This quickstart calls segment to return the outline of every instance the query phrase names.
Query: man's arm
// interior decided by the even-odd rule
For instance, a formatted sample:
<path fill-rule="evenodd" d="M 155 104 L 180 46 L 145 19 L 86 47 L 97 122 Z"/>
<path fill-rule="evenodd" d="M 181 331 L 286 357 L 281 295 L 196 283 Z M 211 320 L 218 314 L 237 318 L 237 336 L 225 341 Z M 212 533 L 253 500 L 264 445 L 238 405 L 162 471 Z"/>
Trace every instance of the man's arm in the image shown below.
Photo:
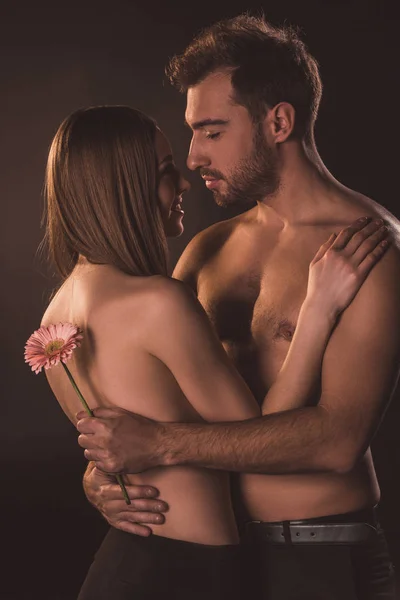
<path fill-rule="evenodd" d="M 331 338 L 323 361 L 321 401 L 318 406 L 289 411 L 234 424 L 158 424 L 123 411 L 96 408 L 95 413 L 101 419 L 84 419 L 85 423 L 78 423 L 78 429 L 84 434 L 80 442 L 87 449 L 84 455 L 97 461 L 101 468 L 109 471 L 124 470 L 131 473 L 159 465 L 191 464 L 213 468 L 238 471 L 280 473 L 326 470 L 345 471 L 350 469 L 369 444 L 371 437 L 376 430 L 397 379 L 399 354 L 399 337 L 397 333 L 399 323 L 398 306 L 400 295 L 398 280 L 398 259 L 393 255 L 374 270 Z M 180 357 L 177 349 L 171 354 L 166 347 L 163 357 L 174 373 L 174 361 L 178 358 L 176 368 L 182 369 L 190 358 L 193 346 L 198 347 L 193 328 L 184 323 L 184 331 L 193 330 L 190 340 L 182 339 L 178 346 L 184 352 Z M 296 386 L 287 386 L 286 378 L 281 384 L 275 383 L 268 395 L 282 396 L 280 407 L 289 405 L 282 398 L 296 396 Z M 206 384 L 201 378 L 213 367 L 210 363 L 207 368 L 197 373 L 198 382 L 188 396 L 198 393 Z M 217 389 L 218 376 L 207 393 L 217 398 L 224 392 Z M 179 310 L 180 322 L 174 324 L 174 331 L 181 326 L 185 312 L 183 307 Z M 191 385 L 196 378 L 190 369 L 186 369 L 190 374 L 183 386 Z M 157 338 L 162 338 L 162 323 L 157 323 Z M 296 382 L 301 374 L 292 369 Z M 211 355 L 208 351 L 203 353 L 209 360 Z M 107 422 L 100 423 L 103 416 Z M 167 337 L 171 340 L 172 330 Z"/>
<path fill-rule="evenodd" d="M 265 416 L 260 419 L 230 424 L 221 423 L 202 425 L 165 424 L 157 432 L 157 444 L 160 464 L 168 465 L 185 464 L 242 472 L 275 473 L 294 473 L 325 470 L 340 472 L 348 472 L 365 452 L 377 430 L 397 383 L 399 371 L 400 352 L 400 262 L 398 251 L 393 249 L 372 272 L 352 304 L 343 315 L 328 345 L 323 362 L 320 401 L 318 405 Z"/>

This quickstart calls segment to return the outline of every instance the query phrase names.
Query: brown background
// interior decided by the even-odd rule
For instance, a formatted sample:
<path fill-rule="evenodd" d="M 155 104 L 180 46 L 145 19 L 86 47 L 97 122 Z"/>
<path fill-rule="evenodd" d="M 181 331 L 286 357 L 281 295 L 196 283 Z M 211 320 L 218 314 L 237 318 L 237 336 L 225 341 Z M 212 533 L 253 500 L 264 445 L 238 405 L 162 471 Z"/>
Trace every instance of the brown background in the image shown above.
<path fill-rule="evenodd" d="M 42 233 L 40 227 L 43 175 L 49 143 L 60 121 L 77 107 L 98 104 L 131 104 L 154 116 L 170 138 L 179 164 L 183 166 L 190 135 L 183 125 L 185 101 L 164 81 L 163 68 L 168 57 L 182 49 L 200 27 L 225 16 L 263 7 L 268 18 L 277 25 L 286 21 L 303 27 L 305 40 L 319 61 L 325 88 L 317 130 L 317 144 L 325 164 L 341 182 L 376 199 L 400 218 L 400 195 L 398 189 L 398 92 L 399 24 L 395 1 L 353 1 L 281 0 L 274 2 L 188 2 L 185 8 L 171 2 L 89 2 L 73 0 L 67 3 L 9 3 L 0 5 L 0 78 L 2 91 L 0 95 L 1 303 L 1 463 L 0 476 L 1 494 L 3 577 L 0 583 L 0 599 L 73 600 L 106 527 L 104 522 L 86 502 L 79 481 L 86 465 L 73 428 L 50 393 L 43 374 L 36 378 L 23 361 L 24 342 L 38 325 L 52 285 L 51 272 L 35 255 Z M 397 431 L 399 426 L 399 398 L 395 397 L 373 446 L 382 490 L 381 519 L 386 528 L 395 555 L 399 554 L 400 530 L 398 478 L 400 459 Z M 186 232 L 170 245 L 172 266 L 193 234 L 229 214 L 217 208 L 196 175 L 188 175 L 194 186 L 186 202 Z"/>

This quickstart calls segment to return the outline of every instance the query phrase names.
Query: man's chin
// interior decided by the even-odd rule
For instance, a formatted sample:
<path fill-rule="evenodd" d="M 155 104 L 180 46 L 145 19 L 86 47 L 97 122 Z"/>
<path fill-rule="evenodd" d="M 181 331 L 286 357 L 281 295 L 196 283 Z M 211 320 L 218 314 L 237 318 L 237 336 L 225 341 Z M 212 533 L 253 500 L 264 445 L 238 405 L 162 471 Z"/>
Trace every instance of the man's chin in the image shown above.
<path fill-rule="evenodd" d="M 248 201 L 243 199 L 233 198 L 230 196 L 222 195 L 213 191 L 214 200 L 217 205 L 222 208 L 241 208 L 248 207 L 252 205 L 252 203 Z"/>
<path fill-rule="evenodd" d="M 217 190 L 213 190 L 213 194 L 214 200 L 217 205 L 218 206 L 222 208 L 227 208 L 233 204 L 229 197 L 220 193 Z"/>

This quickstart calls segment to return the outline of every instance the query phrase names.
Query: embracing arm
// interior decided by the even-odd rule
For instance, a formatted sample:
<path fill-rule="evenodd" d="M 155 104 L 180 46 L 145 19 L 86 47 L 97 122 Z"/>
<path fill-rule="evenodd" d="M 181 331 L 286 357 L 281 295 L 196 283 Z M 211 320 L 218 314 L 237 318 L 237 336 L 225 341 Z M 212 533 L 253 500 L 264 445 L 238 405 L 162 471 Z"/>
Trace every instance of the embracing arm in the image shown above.
<path fill-rule="evenodd" d="M 246 422 L 230 424 L 208 424 L 204 426 L 176 424 L 165 425 L 157 432 L 159 448 L 165 448 L 158 460 L 163 464 L 191 464 L 206 467 L 235 471 L 267 473 L 294 473 L 324 470 L 343 472 L 351 470 L 370 444 L 388 405 L 398 379 L 400 356 L 400 283 L 399 279 L 400 259 L 394 250 L 372 272 L 352 304 L 343 315 L 327 346 L 322 365 L 321 394 L 318 405 L 272 414 Z"/>
<path fill-rule="evenodd" d="M 88 449 L 85 456 L 95 459 L 99 467 L 109 471 L 123 470 L 133 472 L 161 464 L 167 465 L 187 463 L 228 470 L 266 472 L 282 472 L 333 468 L 326 460 L 330 445 L 325 443 L 334 429 L 326 430 L 334 421 L 328 414 L 322 401 L 318 407 L 311 407 L 274 415 L 243 423 L 207 425 L 163 424 L 157 426 L 147 419 L 125 417 L 124 426 L 118 427 L 118 413 L 100 408 L 95 415 L 108 421 L 107 425 L 87 419 L 78 428 L 84 435 L 80 436 L 80 444 Z M 199 304 L 178 286 L 170 286 L 170 307 L 166 303 L 167 297 L 163 294 L 162 308 L 168 312 L 161 315 L 161 321 L 154 323 L 157 335 L 151 336 L 148 350 L 165 363 L 174 374 L 181 388 L 204 419 L 214 421 L 248 419 L 254 415 L 247 389 L 228 360 L 210 327 L 206 317 Z M 306 403 L 320 373 L 321 358 L 336 317 L 323 322 L 316 319 L 318 315 L 331 315 L 326 309 L 331 295 L 333 309 L 340 312 L 351 301 L 361 284 L 358 274 L 364 277 L 383 252 L 379 248 L 363 273 L 354 269 L 348 274 L 348 262 L 333 249 L 326 255 L 323 246 L 312 267 L 314 273 L 319 273 L 317 283 L 310 278 L 312 307 L 306 302 L 302 309 L 294 343 L 278 379 L 267 395 L 265 412 L 290 409 Z M 315 308 L 319 297 L 322 289 L 324 311 Z M 167 316 L 179 314 L 178 322 Z M 112 452 L 108 454 L 98 450 L 106 447 Z M 138 422 L 136 428 L 130 426 L 129 420 Z M 243 397 L 248 404 L 243 414 Z M 151 438 L 151 459 L 147 456 Z M 322 441 L 327 452 L 319 451 Z M 126 459 L 127 451 L 132 461 Z M 350 236 L 352 245 L 356 239 Z M 343 324 L 338 329 L 344 331 Z"/>
<path fill-rule="evenodd" d="M 164 501 L 159 498 L 159 491 L 151 485 L 125 485 L 131 502 L 128 506 L 122 496 L 120 486 L 115 483 L 115 476 L 101 471 L 96 467 L 94 462 L 89 462 L 83 478 L 83 489 L 88 500 L 101 514 L 111 526 L 133 534 L 146 537 L 152 533 L 151 524 L 161 525 L 165 520 L 163 513 L 167 512 L 169 507 Z"/>

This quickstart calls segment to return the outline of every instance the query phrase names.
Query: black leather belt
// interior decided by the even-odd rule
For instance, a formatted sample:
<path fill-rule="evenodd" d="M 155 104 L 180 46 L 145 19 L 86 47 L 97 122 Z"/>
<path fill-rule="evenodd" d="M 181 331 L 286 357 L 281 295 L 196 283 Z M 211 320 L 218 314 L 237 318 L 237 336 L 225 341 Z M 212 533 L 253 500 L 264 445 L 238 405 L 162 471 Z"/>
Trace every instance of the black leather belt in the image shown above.
<path fill-rule="evenodd" d="M 362 544 L 367 542 L 375 536 L 379 527 L 378 521 L 374 510 L 370 510 L 331 516 L 321 518 L 291 521 L 273 522 L 267 522 L 253 521 L 246 523 L 245 532 L 245 538 L 250 542 L 256 541 L 274 544 Z"/>

